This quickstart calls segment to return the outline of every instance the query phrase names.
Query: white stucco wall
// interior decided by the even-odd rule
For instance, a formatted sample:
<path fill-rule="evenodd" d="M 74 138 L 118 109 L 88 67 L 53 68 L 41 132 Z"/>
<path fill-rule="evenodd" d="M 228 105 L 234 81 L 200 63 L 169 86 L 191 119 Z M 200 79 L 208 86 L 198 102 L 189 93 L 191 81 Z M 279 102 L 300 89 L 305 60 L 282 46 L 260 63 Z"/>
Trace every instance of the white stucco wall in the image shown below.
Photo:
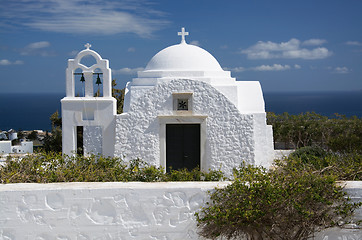
<path fill-rule="evenodd" d="M 94 154 L 95 155 L 102 154 L 102 138 L 103 140 L 102 131 L 102 127 L 100 126 L 84 126 L 83 133 L 83 143 L 85 156 L 86 155 Z"/>
<path fill-rule="evenodd" d="M 70 183 L 48 184 L 14 184 L 0 185 L 0 239 L 14 240 L 19 239 L 31 239 L 46 240 L 57 239 L 68 240 L 75 239 L 80 240 L 103 239 L 198 239 L 195 227 L 194 212 L 202 206 L 206 197 L 206 192 L 217 186 L 222 186 L 228 183 L 205 182 L 201 183 L 189 182 L 167 183 L 136 183 Z"/>
<path fill-rule="evenodd" d="M 76 59 L 69 59 L 66 71 L 66 97 L 61 100 L 62 108 L 62 145 L 64 154 L 72 155 L 76 152 L 77 137 L 76 126 L 84 126 L 84 142 L 85 154 L 91 153 L 109 156 L 118 156 L 126 160 L 139 158 L 153 165 L 166 167 L 165 132 L 166 124 L 183 123 L 193 123 L 200 124 L 201 130 L 201 159 L 200 163 L 202 170 L 221 170 L 227 175 L 231 175 L 233 167 L 237 167 L 243 162 L 268 167 L 274 156 L 272 149 L 272 131 L 270 127 L 266 126 L 264 102 L 260 83 L 256 81 L 237 81 L 231 77 L 230 71 L 224 71 L 218 62 L 211 54 L 197 46 L 189 45 L 183 42 L 169 47 L 162 50 L 154 56 L 143 71 L 138 72 L 138 77 L 127 83 L 124 102 L 124 114 L 116 116 L 116 101 L 111 96 L 111 71 L 108 60 L 104 59 L 96 52 L 90 49 L 90 44 L 85 45 L 86 49 L 77 54 Z M 192 93 L 193 110 L 186 113 L 173 111 L 173 104 L 172 93 Z M 103 97 L 93 97 L 94 91 L 93 74 L 100 71 L 103 77 Z M 85 97 L 75 97 L 75 74 L 80 74 L 80 70 L 85 80 Z M 82 58 L 89 55 L 96 59 L 96 64 L 89 66 L 82 65 Z"/>
<path fill-rule="evenodd" d="M 7 154 L 11 153 L 11 141 L 0 141 L 0 154 Z"/>
<path fill-rule="evenodd" d="M 291 153 L 295 151 L 296 150 L 281 150 L 277 149 L 279 150 L 274 150 L 274 158 L 277 159 L 282 159 L 289 156 Z"/>
<path fill-rule="evenodd" d="M 266 168 L 269 168 L 273 162 L 274 158 L 274 148 L 273 139 L 272 126 L 266 124 L 266 112 L 262 113 L 257 113 L 253 114 L 254 126 L 255 151 L 255 166 L 262 166 Z"/>
<path fill-rule="evenodd" d="M 142 98 L 138 98 L 136 102 L 131 102 L 129 112 L 116 116 L 116 122 L 115 155 L 123 157 L 127 160 L 138 158 L 157 166 L 160 166 L 160 155 L 163 154 L 160 150 L 160 116 L 175 116 L 176 120 L 178 116 L 173 110 L 173 102 L 172 93 L 193 92 L 193 113 L 183 114 L 178 121 L 187 121 L 181 119 L 194 118 L 198 116 L 206 116 L 206 141 L 204 146 L 205 160 L 204 170 L 212 169 L 216 170 L 220 169 L 227 175 L 231 175 L 233 168 L 239 166 L 243 160 L 250 164 L 254 164 L 254 141 L 253 114 L 241 114 L 235 106 L 222 94 L 209 84 L 203 82 L 183 79 L 179 79 L 159 84 L 145 93 Z"/>
<path fill-rule="evenodd" d="M 77 140 L 76 127 L 81 126 L 85 127 L 86 137 L 84 141 L 87 147 L 106 156 L 113 156 L 114 152 L 114 138 L 115 134 L 114 117 L 116 114 L 116 100 L 112 97 L 65 97 L 61 100 L 62 114 L 62 150 L 64 154 L 71 155 L 75 152 L 77 147 L 76 144 Z M 98 135 L 97 139 L 91 139 L 96 133 L 87 131 L 87 126 L 89 130 L 93 127 L 97 127 L 102 130 L 101 139 Z M 101 140 L 101 145 L 96 147 L 95 144 Z M 90 145 L 92 141 L 93 146 L 91 148 Z"/>
<path fill-rule="evenodd" d="M 0 239 L 14 240 L 19 239 L 54 240 L 110 240 L 129 239 L 172 240 L 199 239 L 194 215 L 195 211 L 199 210 L 208 199 L 207 191 L 230 184 L 226 182 L 188 182 L 146 183 L 136 182 L 124 183 L 66 183 L 44 184 L 6 184 L 0 185 Z M 357 240 L 362 239 L 362 229 L 341 229 L 335 228 L 318 234 L 315 240 Z M 362 182 L 347 182 L 346 190 L 352 197 L 353 201 L 362 201 Z M 357 213 L 356 218 L 362 218 L 362 208 Z"/>
<path fill-rule="evenodd" d="M 241 113 L 265 113 L 265 105 L 262 91 L 261 87 L 260 82 L 256 81 L 236 81 L 237 89 L 238 93 L 238 101 L 237 106 Z"/>
<path fill-rule="evenodd" d="M 5 154 L 16 153 L 20 154 L 27 153 L 33 153 L 33 142 L 31 141 L 24 141 L 20 142 L 20 145 L 14 145 L 13 147 L 11 141 L 0 141 L 0 154 Z"/>
<path fill-rule="evenodd" d="M 69 59 L 66 71 L 66 96 L 61 100 L 62 116 L 62 153 L 68 155 L 75 155 L 77 147 L 77 139 L 76 126 L 83 126 L 85 135 L 84 141 L 85 154 L 90 152 L 107 156 L 113 156 L 114 152 L 114 117 L 116 114 L 116 100 L 112 96 L 112 82 L 111 71 L 108 60 L 103 58 L 96 52 L 89 49 L 92 46 L 89 44 L 85 44 L 86 49 L 78 53 L 75 59 Z M 75 97 L 75 74 L 81 74 L 84 78 L 84 96 L 80 97 Z M 94 97 L 94 85 L 93 75 L 98 73 L 102 75 L 102 85 L 101 85 L 103 97 Z M 96 63 L 90 66 L 86 66 L 82 64 L 82 60 L 85 56 L 94 58 Z"/>
<path fill-rule="evenodd" d="M 33 153 L 33 142 L 31 141 L 24 141 L 20 142 L 20 145 L 15 145 L 11 147 L 11 152 L 14 153 Z"/>

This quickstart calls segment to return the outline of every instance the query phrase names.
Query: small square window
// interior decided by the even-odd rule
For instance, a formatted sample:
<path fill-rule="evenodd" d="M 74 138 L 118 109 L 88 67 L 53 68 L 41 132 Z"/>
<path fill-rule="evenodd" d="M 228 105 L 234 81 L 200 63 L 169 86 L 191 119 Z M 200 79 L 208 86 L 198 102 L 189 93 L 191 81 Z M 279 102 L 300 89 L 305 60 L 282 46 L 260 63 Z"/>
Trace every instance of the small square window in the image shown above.
<path fill-rule="evenodd" d="M 177 99 L 177 110 L 180 111 L 178 110 L 183 110 L 187 111 L 188 109 L 188 99 Z"/>
<path fill-rule="evenodd" d="M 194 93 L 173 93 L 173 110 L 176 111 L 192 111 L 192 94 Z"/>

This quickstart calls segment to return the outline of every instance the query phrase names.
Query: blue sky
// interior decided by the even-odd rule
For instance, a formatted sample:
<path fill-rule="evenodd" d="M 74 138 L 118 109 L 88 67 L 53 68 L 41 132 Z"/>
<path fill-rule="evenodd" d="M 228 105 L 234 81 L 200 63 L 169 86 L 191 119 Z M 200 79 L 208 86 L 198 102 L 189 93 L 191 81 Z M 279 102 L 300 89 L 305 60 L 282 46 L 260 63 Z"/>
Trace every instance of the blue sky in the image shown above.
<path fill-rule="evenodd" d="M 84 49 L 84 44 L 88 42 L 92 44 L 92 49 L 98 52 L 104 59 L 109 59 L 112 70 L 119 87 L 124 87 L 125 83 L 135 77 L 137 70 L 141 70 L 156 53 L 166 47 L 181 42 L 177 33 L 183 26 L 191 34 L 185 38 L 188 43 L 198 45 L 213 54 L 223 68 L 232 71 L 232 76 L 240 80 L 259 80 L 265 92 L 324 91 L 339 91 L 362 90 L 362 1 L 352 0 L 307 0 L 301 1 L 239 0 L 218 1 L 214 0 L 186 0 L 182 1 L 164 0 L 113 1 L 89 0 L 0 0 L 0 92 L 65 92 L 65 70 L 68 58 L 74 58 L 76 53 Z"/>

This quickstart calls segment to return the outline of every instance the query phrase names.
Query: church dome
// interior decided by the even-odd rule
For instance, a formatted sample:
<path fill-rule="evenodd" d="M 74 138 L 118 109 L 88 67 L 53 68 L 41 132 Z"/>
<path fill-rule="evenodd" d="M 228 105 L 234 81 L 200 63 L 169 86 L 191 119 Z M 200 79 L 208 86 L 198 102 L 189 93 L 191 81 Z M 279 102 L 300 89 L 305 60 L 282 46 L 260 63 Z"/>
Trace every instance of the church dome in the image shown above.
<path fill-rule="evenodd" d="M 157 53 L 149 62 L 146 67 L 144 71 L 222 71 L 221 67 L 217 60 L 207 51 L 197 46 L 187 44 L 186 42 L 181 42 L 180 44 L 174 45 L 166 48 Z"/>

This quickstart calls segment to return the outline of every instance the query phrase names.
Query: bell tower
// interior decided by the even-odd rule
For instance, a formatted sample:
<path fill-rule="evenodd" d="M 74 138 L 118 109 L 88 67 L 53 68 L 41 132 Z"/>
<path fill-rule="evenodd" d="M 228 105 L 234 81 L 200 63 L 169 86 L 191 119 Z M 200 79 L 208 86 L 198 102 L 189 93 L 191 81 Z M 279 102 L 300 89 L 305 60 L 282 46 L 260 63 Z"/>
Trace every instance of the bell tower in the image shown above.
<path fill-rule="evenodd" d="M 112 86 L 111 71 L 108 60 L 104 59 L 96 52 L 90 49 L 91 45 L 87 43 L 84 50 L 78 53 L 75 59 L 69 59 L 66 71 L 66 96 L 61 100 L 62 116 L 62 153 L 68 155 L 75 155 L 80 148 L 85 155 L 94 154 L 101 154 L 107 156 L 113 156 L 115 136 L 114 130 L 116 110 L 116 99 L 112 97 Z M 83 63 L 85 59 L 93 58 L 96 62 L 89 66 Z M 81 92 L 76 92 L 76 86 L 81 86 Z M 94 90 L 98 87 L 98 91 Z"/>

